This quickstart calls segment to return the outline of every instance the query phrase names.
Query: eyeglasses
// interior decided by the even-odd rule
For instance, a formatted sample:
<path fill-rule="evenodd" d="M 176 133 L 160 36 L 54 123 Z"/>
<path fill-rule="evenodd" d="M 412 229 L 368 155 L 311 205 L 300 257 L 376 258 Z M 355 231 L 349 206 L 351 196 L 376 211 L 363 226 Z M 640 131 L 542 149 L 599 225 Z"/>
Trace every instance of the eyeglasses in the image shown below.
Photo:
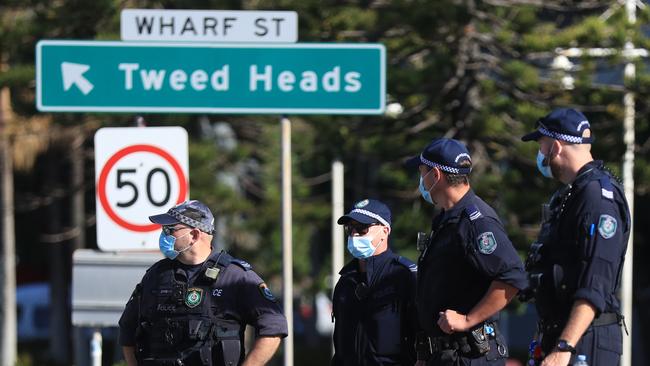
<path fill-rule="evenodd" d="M 171 235 L 176 231 L 185 228 L 190 228 L 191 230 L 191 227 L 182 225 L 184 226 L 162 226 L 162 230 L 165 234 L 166 235 Z"/>
<path fill-rule="evenodd" d="M 370 227 L 378 225 L 379 224 L 368 224 L 370 225 L 362 224 L 347 224 L 344 226 L 345 234 L 348 236 L 352 235 L 353 232 L 358 234 L 360 235 L 364 235 L 368 233 Z"/>

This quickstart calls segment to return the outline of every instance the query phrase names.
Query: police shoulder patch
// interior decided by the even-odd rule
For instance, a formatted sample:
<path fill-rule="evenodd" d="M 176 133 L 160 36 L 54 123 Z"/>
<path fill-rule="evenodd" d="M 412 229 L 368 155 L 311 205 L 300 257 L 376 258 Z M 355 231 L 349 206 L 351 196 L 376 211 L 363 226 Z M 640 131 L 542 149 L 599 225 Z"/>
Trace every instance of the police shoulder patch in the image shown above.
<path fill-rule="evenodd" d="M 203 289 L 194 287 L 188 289 L 186 295 L 185 299 L 185 303 L 189 308 L 193 308 L 199 305 L 201 302 L 203 298 Z"/>
<path fill-rule="evenodd" d="M 266 283 L 263 282 L 258 285 L 258 288 L 263 297 L 268 300 L 274 302 L 278 301 L 277 300 L 271 291 L 266 284 Z"/>
<path fill-rule="evenodd" d="M 598 226 L 598 231 L 601 236 L 605 239 L 611 238 L 615 235 L 617 227 L 617 220 L 611 216 L 606 214 L 602 214 L 599 219 Z"/>
<path fill-rule="evenodd" d="M 368 205 L 369 204 L 369 200 L 367 199 L 363 199 L 365 200 L 360 201 L 355 204 L 355 208 L 362 208 Z"/>
<path fill-rule="evenodd" d="M 479 234 L 477 240 L 477 247 L 479 251 L 483 254 L 492 254 L 495 250 L 497 246 L 497 242 L 495 237 L 492 232 L 484 232 Z"/>

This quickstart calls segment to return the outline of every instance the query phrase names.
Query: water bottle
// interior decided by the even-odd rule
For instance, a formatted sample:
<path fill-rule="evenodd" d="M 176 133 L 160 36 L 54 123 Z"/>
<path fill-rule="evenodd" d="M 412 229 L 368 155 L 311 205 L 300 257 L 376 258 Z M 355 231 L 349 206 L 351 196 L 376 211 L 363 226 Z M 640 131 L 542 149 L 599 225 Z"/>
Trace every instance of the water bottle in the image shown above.
<path fill-rule="evenodd" d="M 588 366 L 588 364 L 586 360 L 587 359 L 586 355 L 582 355 L 582 354 L 577 356 L 576 361 L 573 365 L 576 366 Z"/>

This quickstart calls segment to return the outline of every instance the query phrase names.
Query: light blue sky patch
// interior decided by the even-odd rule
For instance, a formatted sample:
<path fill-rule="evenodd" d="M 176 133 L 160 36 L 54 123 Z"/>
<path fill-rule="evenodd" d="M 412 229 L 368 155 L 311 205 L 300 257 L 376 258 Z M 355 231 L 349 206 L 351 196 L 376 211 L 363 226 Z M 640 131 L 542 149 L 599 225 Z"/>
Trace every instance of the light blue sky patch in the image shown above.
<path fill-rule="evenodd" d="M 478 250 L 483 254 L 487 255 L 492 254 L 495 250 L 497 246 L 497 242 L 495 237 L 492 232 L 484 232 L 478 235 L 477 244 Z"/>
<path fill-rule="evenodd" d="M 602 214 L 599 219 L 598 226 L 598 231 L 601 236 L 605 239 L 611 238 L 615 235 L 617 227 L 617 220 L 611 216 L 606 214 Z"/>

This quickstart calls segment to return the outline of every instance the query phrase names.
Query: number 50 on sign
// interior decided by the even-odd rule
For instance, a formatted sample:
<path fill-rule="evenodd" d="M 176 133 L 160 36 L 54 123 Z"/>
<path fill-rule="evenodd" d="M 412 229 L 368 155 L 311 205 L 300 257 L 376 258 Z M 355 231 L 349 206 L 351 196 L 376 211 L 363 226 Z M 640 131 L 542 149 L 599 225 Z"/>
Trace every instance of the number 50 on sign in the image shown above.
<path fill-rule="evenodd" d="M 95 135 L 97 242 L 99 248 L 104 251 L 158 249 L 159 226 L 148 221 L 148 216 L 166 211 L 171 207 L 188 199 L 188 142 L 187 133 L 182 127 L 153 127 L 149 128 L 101 128 Z"/>

